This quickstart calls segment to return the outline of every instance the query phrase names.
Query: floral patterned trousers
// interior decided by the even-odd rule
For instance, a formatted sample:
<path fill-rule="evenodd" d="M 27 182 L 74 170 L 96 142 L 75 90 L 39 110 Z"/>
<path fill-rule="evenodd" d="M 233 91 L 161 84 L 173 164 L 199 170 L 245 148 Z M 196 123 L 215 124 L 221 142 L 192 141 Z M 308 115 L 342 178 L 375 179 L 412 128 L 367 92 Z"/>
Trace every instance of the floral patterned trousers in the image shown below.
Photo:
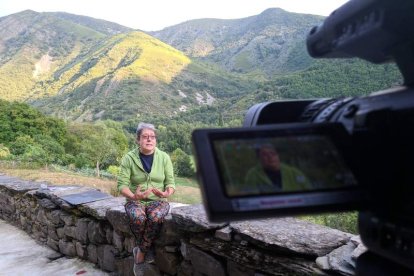
<path fill-rule="evenodd" d="M 150 247 L 151 247 L 152 243 L 158 235 L 165 217 L 168 213 L 169 209 L 169 203 L 165 201 L 155 201 L 145 204 L 140 202 L 128 201 L 125 205 L 125 210 L 129 218 L 130 224 L 130 228 L 136 239 L 137 245 L 140 248 L 141 252 L 147 252 Z"/>

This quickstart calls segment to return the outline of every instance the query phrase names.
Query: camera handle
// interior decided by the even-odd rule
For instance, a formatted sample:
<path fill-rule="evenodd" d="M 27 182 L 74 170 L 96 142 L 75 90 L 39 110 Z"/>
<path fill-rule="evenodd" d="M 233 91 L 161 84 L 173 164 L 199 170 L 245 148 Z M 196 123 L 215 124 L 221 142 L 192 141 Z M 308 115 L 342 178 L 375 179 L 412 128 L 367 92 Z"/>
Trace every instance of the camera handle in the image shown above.
<path fill-rule="evenodd" d="M 413 86 L 414 84 L 414 42 L 410 42 L 408 45 L 404 45 L 401 47 L 397 48 L 393 55 L 395 61 L 404 79 L 404 85 L 409 86 Z"/>
<path fill-rule="evenodd" d="M 361 276 L 369 275 L 384 276 L 395 276 L 393 275 L 406 276 L 413 275 L 414 273 L 413 271 L 387 259 L 380 256 L 370 251 L 367 251 L 358 257 L 356 267 L 356 275 Z"/>

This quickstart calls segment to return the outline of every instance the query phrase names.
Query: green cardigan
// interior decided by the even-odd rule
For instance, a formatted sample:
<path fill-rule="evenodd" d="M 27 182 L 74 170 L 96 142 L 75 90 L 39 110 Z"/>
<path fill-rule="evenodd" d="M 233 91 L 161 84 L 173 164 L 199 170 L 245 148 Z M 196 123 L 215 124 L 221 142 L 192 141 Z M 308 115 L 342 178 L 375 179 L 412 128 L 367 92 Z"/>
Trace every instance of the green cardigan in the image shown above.
<path fill-rule="evenodd" d="M 282 177 L 282 191 L 285 192 L 308 190 L 312 187 L 310 182 L 306 176 L 298 169 L 289 165 L 281 163 L 281 167 L 280 169 Z M 245 188 L 241 190 L 248 191 L 254 193 L 278 192 L 278 189 L 275 188 L 260 164 L 259 164 L 251 168 L 247 173 L 244 187 Z"/>
<path fill-rule="evenodd" d="M 119 192 L 125 187 L 129 187 L 130 191 L 134 193 L 139 185 L 140 190 L 144 191 L 151 187 L 164 191 L 167 187 L 171 187 L 175 189 L 175 183 L 172 163 L 170 158 L 167 153 L 155 148 L 153 162 L 151 172 L 147 173 L 144 169 L 140 159 L 138 149 L 135 149 L 129 152 L 122 158 L 119 172 L 117 186 Z M 167 200 L 164 198 L 160 198 L 151 193 L 148 199 L 142 201 L 155 200 Z"/>

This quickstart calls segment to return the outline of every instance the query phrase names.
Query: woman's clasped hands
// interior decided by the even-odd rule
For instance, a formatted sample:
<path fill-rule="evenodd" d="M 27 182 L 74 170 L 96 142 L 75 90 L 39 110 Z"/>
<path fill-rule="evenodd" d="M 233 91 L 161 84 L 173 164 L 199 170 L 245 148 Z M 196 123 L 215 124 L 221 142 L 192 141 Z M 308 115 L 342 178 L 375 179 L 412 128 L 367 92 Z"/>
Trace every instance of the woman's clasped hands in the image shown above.
<path fill-rule="evenodd" d="M 153 188 L 150 188 L 144 191 L 140 191 L 139 186 L 136 190 L 135 194 L 134 195 L 134 200 L 138 200 L 147 199 L 148 197 L 151 193 Z"/>
<path fill-rule="evenodd" d="M 172 194 L 173 190 L 171 191 L 170 187 L 169 189 L 168 187 L 166 191 L 160 191 L 159 189 L 153 188 L 148 188 L 147 190 L 143 191 L 141 191 L 138 187 L 134 195 L 134 200 L 138 200 L 147 199 L 151 193 L 152 193 L 158 197 L 162 198 L 166 198 L 170 196 Z"/>

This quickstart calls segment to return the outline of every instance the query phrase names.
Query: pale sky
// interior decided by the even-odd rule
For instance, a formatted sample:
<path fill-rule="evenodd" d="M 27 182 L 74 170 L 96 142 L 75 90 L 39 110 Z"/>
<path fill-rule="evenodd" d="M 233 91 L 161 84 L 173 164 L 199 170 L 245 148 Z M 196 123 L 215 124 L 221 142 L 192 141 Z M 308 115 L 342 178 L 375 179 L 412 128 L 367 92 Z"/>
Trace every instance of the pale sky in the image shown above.
<path fill-rule="evenodd" d="M 39 12 L 54 11 L 60 11 L 102 19 L 114 22 L 129 27 L 146 31 L 155 31 L 193 19 L 208 18 L 233 19 L 246 17 L 256 15 L 268 8 L 273 8 L 278 7 L 288 11 L 300 13 L 314 14 L 327 16 L 335 9 L 348 1 L 346 0 L 144 0 L 66 0 L 0 0 L 0 17 L 19 12 L 24 10 L 29 9 Z"/>

